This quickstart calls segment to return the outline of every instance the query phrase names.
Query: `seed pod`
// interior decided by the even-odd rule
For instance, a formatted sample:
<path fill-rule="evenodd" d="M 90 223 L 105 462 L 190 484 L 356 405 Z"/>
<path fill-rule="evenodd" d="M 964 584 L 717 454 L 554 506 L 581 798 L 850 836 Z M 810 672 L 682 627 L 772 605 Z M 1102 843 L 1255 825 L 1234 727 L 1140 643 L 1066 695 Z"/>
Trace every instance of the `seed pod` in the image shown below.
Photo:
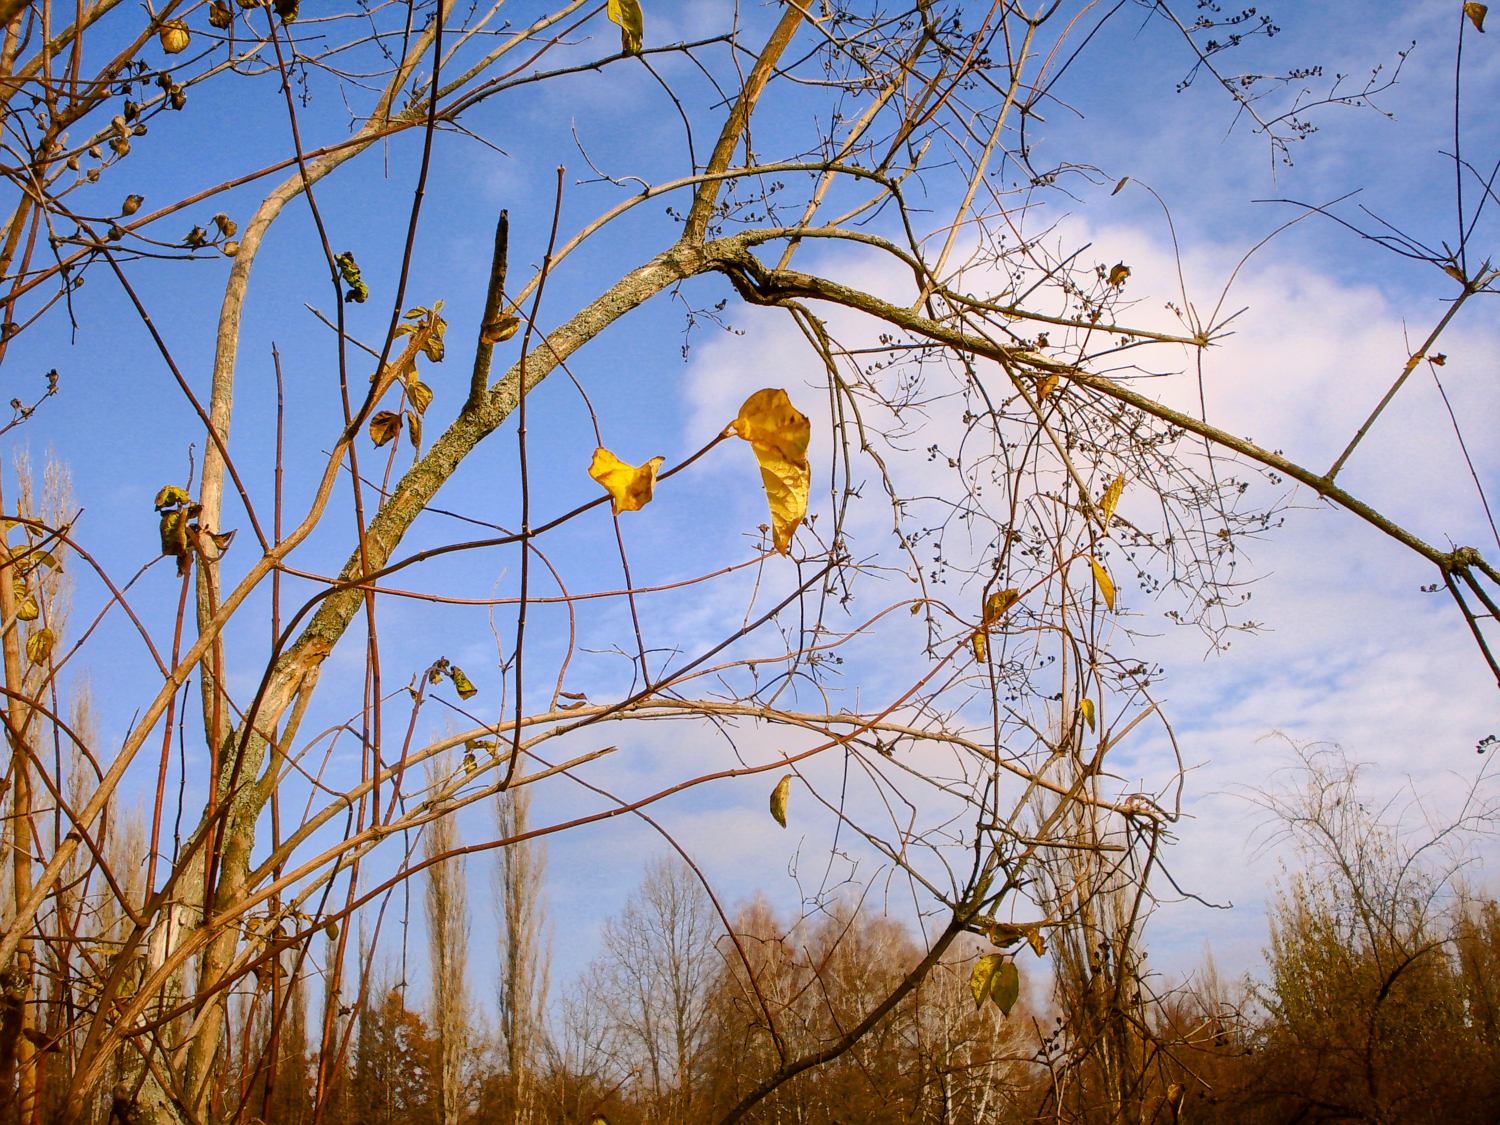
<path fill-rule="evenodd" d="M 116 137 L 110 140 L 109 145 L 112 151 L 118 156 L 122 158 L 130 152 L 130 143 L 122 137 Z"/>
<path fill-rule="evenodd" d="M 123 115 L 126 122 L 133 122 L 139 114 L 139 107 L 136 103 L 127 100 L 124 105 Z"/>
<path fill-rule="evenodd" d="M 225 0 L 212 0 L 208 17 L 210 25 L 219 29 L 227 29 L 232 26 L 234 18 L 233 13 L 228 4 Z"/>
<path fill-rule="evenodd" d="M 128 217 L 134 215 L 139 209 L 143 201 L 144 197 L 138 194 L 130 194 L 125 200 L 121 208 L 121 215 Z"/>
<path fill-rule="evenodd" d="M 97 182 L 100 174 L 99 169 L 95 168 L 87 171 L 86 175 L 86 179 L 91 183 Z"/>
<path fill-rule="evenodd" d="M 98 145 L 91 145 L 87 151 L 89 156 L 96 160 L 102 159 L 102 153 Z"/>
<path fill-rule="evenodd" d="M 240 245 L 238 241 L 228 241 L 223 243 L 221 248 L 223 253 L 227 256 L 234 257 L 238 252 Z"/>
<path fill-rule="evenodd" d="M 186 50 L 190 42 L 190 34 L 187 24 L 180 19 L 168 21 L 162 25 L 159 31 L 159 38 L 163 51 L 168 54 L 177 54 Z"/>
<path fill-rule="evenodd" d="M 107 234 L 108 241 L 119 241 L 123 238 L 124 230 L 117 225 L 111 225 Z"/>
<path fill-rule="evenodd" d="M 76 155 L 69 158 L 66 165 L 69 170 L 77 172 L 81 167 L 80 161 Z"/>
<path fill-rule="evenodd" d="M 228 238 L 232 238 L 237 232 L 237 224 L 230 220 L 224 213 L 214 215 L 213 220 L 223 237 Z"/>
<path fill-rule="evenodd" d="M 173 92 L 170 97 L 170 102 L 174 110 L 181 110 L 185 105 L 185 95 L 181 89 L 173 90 Z"/>

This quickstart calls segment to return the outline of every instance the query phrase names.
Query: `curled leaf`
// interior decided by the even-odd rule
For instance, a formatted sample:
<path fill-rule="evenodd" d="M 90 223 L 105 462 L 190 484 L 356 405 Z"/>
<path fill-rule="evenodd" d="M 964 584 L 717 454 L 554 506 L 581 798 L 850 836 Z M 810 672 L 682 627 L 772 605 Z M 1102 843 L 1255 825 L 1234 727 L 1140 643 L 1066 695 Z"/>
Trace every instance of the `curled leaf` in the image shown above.
<path fill-rule="evenodd" d="M 786 775 L 781 779 L 773 790 L 769 800 L 770 813 L 782 828 L 787 828 L 787 811 L 792 775 Z"/>
<path fill-rule="evenodd" d="M 998 622 L 1003 615 L 1019 598 L 1019 592 L 1014 589 L 1006 589 L 991 594 L 986 600 L 983 613 L 983 625 L 988 628 Z"/>
<path fill-rule="evenodd" d="M 1132 177 L 1126 176 L 1121 178 L 1111 193 L 1112 196 L 1118 194 L 1126 185 Z"/>
<path fill-rule="evenodd" d="M 810 466 L 806 455 L 810 437 L 810 420 L 795 408 L 783 389 L 767 388 L 754 393 L 743 404 L 733 425 L 734 433 L 751 443 L 760 467 L 772 518 L 773 545 L 779 553 L 786 555 L 793 534 L 806 513 L 810 480 Z"/>
<path fill-rule="evenodd" d="M 226 0 L 212 0 L 208 17 L 210 25 L 218 29 L 227 29 L 233 24 L 234 16 Z"/>
<path fill-rule="evenodd" d="M 519 317 L 512 315 L 500 317 L 493 321 L 485 323 L 481 330 L 481 343 L 493 345 L 507 341 L 517 333 L 520 325 Z"/>
<path fill-rule="evenodd" d="M 1111 287 L 1118 288 L 1122 287 L 1126 280 L 1131 274 L 1131 269 L 1122 262 L 1117 264 L 1111 268 L 1108 277 L 1108 283 Z"/>
<path fill-rule="evenodd" d="M 462 670 L 455 666 L 451 666 L 448 670 L 448 674 L 460 699 L 466 700 L 477 694 L 478 690 L 467 677 Z"/>
<path fill-rule="evenodd" d="M 27 640 L 25 649 L 28 660 L 33 664 L 40 665 L 47 660 L 55 644 L 55 637 L 50 629 L 42 628 L 33 633 Z"/>
<path fill-rule="evenodd" d="M 996 972 L 1004 961 L 1001 954 L 989 954 L 978 959 L 971 973 L 970 988 L 976 1004 L 976 1008 L 982 1007 L 985 1000 L 990 994 Z"/>
<path fill-rule="evenodd" d="M 1119 474 L 1108 486 L 1101 501 L 1099 510 L 1101 525 L 1107 530 L 1118 502 L 1123 492 L 1125 481 L 1123 474 Z"/>
<path fill-rule="evenodd" d="M 1007 1018 L 1018 1000 L 1020 984 L 1018 968 L 1013 961 L 1005 961 L 995 971 L 990 990 L 991 999 Z"/>
<path fill-rule="evenodd" d="M 613 513 L 617 514 L 623 511 L 638 511 L 651 500 L 658 469 L 666 458 L 658 456 L 638 467 L 622 462 L 611 452 L 601 446 L 596 448 L 588 472 L 611 496 Z"/>
<path fill-rule="evenodd" d="M 350 250 L 336 256 L 335 261 L 341 277 L 350 288 L 344 298 L 345 302 L 362 303 L 368 298 L 369 292 L 367 285 L 362 281 L 360 270 Z"/>
<path fill-rule="evenodd" d="M 422 419 L 416 412 L 408 410 L 406 415 L 409 439 L 414 450 L 420 451 L 422 436 Z"/>
<path fill-rule="evenodd" d="M 1113 611 L 1115 603 L 1115 587 L 1104 567 L 1094 558 L 1090 555 L 1089 560 L 1096 583 L 1108 609 Z"/>
<path fill-rule="evenodd" d="M 1084 719 L 1091 730 L 1096 729 L 1095 714 L 1095 708 L 1092 698 L 1085 697 L 1080 702 L 1080 711 Z"/>
<path fill-rule="evenodd" d="M 168 54 L 176 54 L 186 50 L 190 42 L 190 33 L 187 25 L 182 19 L 166 21 L 159 29 L 158 36 L 163 51 Z"/>
<path fill-rule="evenodd" d="M 639 54 L 643 44 L 643 15 L 639 0 L 608 0 L 607 11 L 609 20 L 621 28 L 622 51 L 628 54 Z"/>
<path fill-rule="evenodd" d="M 372 417 L 369 424 L 369 433 L 372 440 L 377 447 L 383 446 L 398 436 L 402 427 L 402 415 L 390 411 L 381 411 Z"/>
<path fill-rule="evenodd" d="M 1488 9 L 1486 4 L 1471 1 L 1463 4 L 1463 11 L 1479 32 L 1484 33 L 1484 22 Z"/>
<path fill-rule="evenodd" d="M 157 494 L 154 504 L 156 510 L 160 511 L 167 507 L 192 504 L 191 495 L 185 490 L 176 486 L 166 486 Z"/>
<path fill-rule="evenodd" d="M 985 633 L 981 630 L 974 633 L 971 640 L 976 662 L 981 663 L 986 662 L 987 656 L 987 638 Z"/>
<path fill-rule="evenodd" d="M 1044 402 L 1047 397 L 1056 389 L 1059 381 L 1059 376 L 1054 373 L 1047 376 L 1047 378 L 1041 383 L 1038 394 L 1038 403 Z"/>

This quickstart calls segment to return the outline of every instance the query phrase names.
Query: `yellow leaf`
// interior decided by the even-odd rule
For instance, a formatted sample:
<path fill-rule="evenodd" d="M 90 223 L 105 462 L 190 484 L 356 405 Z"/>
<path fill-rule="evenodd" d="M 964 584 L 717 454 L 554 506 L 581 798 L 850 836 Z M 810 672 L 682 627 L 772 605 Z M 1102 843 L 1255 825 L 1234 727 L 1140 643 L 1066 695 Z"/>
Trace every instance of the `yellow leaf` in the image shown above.
<path fill-rule="evenodd" d="M 1122 286 L 1131 273 L 1131 268 L 1122 263 L 1119 263 L 1110 270 L 1108 277 L 1108 284 L 1112 287 L 1118 288 Z"/>
<path fill-rule="evenodd" d="M 970 984 L 971 991 L 976 1003 L 976 1008 L 981 1007 L 990 992 L 996 971 L 1003 962 L 1003 957 L 998 954 L 991 954 L 980 958 L 976 963 L 971 973 Z"/>
<path fill-rule="evenodd" d="M 1100 505 L 1101 525 L 1107 530 L 1125 485 L 1125 478 L 1121 473 L 1110 483 L 1105 492 Z"/>
<path fill-rule="evenodd" d="M 47 660 L 55 643 L 55 637 L 50 629 L 43 628 L 33 633 L 27 640 L 25 648 L 28 659 L 32 664 L 41 664 Z"/>
<path fill-rule="evenodd" d="M 623 511 L 638 511 L 651 500 L 658 469 L 666 458 L 658 456 L 638 467 L 620 461 L 613 453 L 602 447 L 597 447 L 588 471 L 590 476 L 605 488 L 612 498 L 612 511 L 617 514 Z"/>
<path fill-rule="evenodd" d="M 408 410 L 406 414 L 409 439 L 413 448 L 420 451 L 422 436 L 422 420 L 420 415 L 414 411 Z"/>
<path fill-rule="evenodd" d="M 733 425 L 734 433 L 751 443 L 760 467 L 772 518 L 773 542 L 777 552 L 786 555 L 793 534 L 806 513 L 810 483 L 810 466 L 806 455 L 810 438 L 810 421 L 793 406 L 785 390 L 768 388 L 756 392 L 744 402 Z"/>
<path fill-rule="evenodd" d="M 381 411 L 372 417 L 369 424 L 369 433 L 372 440 L 377 447 L 383 446 L 399 435 L 402 427 L 402 415 L 389 411 Z"/>
<path fill-rule="evenodd" d="M 1113 611 L 1115 602 L 1115 587 L 1104 567 L 1090 555 L 1089 560 L 1096 583 L 1108 609 Z"/>
<path fill-rule="evenodd" d="M 1033 925 L 1028 929 L 1027 940 L 1035 955 L 1039 957 L 1044 956 L 1046 947 L 1044 940 L 1041 935 L 1041 930 L 1039 925 Z"/>
<path fill-rule="evenodd" d="M 1044 402 L 1046 398 L 1056 389 L 1059 379 L 1058 375 L 1054 373 L 1049 375 L 1040 385 L 1038 397 L 1038 402 Z"/>
<path fill-rule="evenodd" d="M 972 636 L 971 641 L 976 661 L 983 664 L 987 658 L 987 639 L 986 634 L 982 631 L 976 631 Z"/>
<path fill-rule="evenodd" d="M 995 969 L 989 996 L 1007 1018 L 1011 1012 L 1019 996 L 1019 973 L 1014 961 L 1005 961 Z"/>
<path fill-rule="evenodd" d="M 481 343 L 492 345 L 504 342 L 513 337 L 519 329 L 520 323 L 519 317 L 512 315 L 500 317 L 493 321 L 485 323 L 481 330 Z"/>
<path fill-rule="evenodd" d="M 1095 708 L 1092 699 L 1085 697 L 1080 702 L 1080 710 L 1087 724 L 1091 730 L 1095 729 Z"/>
<path fill-rule="evenodd" d="M 433 392 L 427 385 L 416 379 L 411 379 L 407 385 L 407 391 L 410 402 L 418 414 L 424 414 L 433 399 Z"/>
<path fill-rule="evenodd" d="M 639 54 L 643 44 L 643 15 L 639 0 L 608 0 L 607 13 L 609 19 L 621 28 L 622 51 L 628 54 Z"/>
<path fill-rule="evenodd" d="M 19 620 L 28 621 L 36 620 L 40 616 L 38 604 L 35 599 L 28 593 L 26 585 L 22 579 L 16 578 L 13 582 L 13 589 L 17 604 L 16 615 Z"/>
<path fill-rule="evenodd" d="M 1464 12 L 1479 32 L 1484 33 L 1483 23 L 1488 11 L 1486 4 L 1474 2 L 1465 2 L 1463 8 Z"/>
<path fill-rule="evenodd" d="M 990 594 L 986 601 L 983 614 L 983 624 L 987 628 L 998 622 L 1001 617 L 1019 598 L 1019 592 L 1014 589 L 1007 589 Z"/>
<path fill-rule="evenodd" d="M 466 700 L 477 694 L 478 689 L 474 686 L 461 669 L 455 666 L 450 666 L 448 673 L 456 692 L 462 700 Z"/>
<path fill-rule="evenodd" d="M 176 54 L 186 50 L 190 42 L 190 34 L 187 24 L 180 19 L 168 21 L 161 26 L 158 32 L 158 37 L 163 51 L 168 54 Z"/>
<path fill-rule="evenodd" d="M 792 776 L 788 775 L 779 780 L 770 797 L 769 806 L 771 814 L 781 827 L 786 828 L 787 824 L 787 808 Z"/>
<path fill-rule="evenodd" d="M 165 486 L 157 495 L 154 504 L 155 508 L 158 512 L 167 507 L 192 504 L 192 499 L 188 492 L 178 486 Z"/>

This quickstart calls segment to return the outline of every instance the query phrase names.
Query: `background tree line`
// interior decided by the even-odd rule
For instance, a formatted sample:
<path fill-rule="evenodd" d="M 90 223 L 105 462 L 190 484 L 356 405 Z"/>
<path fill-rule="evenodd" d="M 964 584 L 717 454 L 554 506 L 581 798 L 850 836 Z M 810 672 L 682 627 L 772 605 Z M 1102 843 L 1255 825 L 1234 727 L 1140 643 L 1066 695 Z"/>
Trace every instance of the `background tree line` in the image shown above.
<path fill-rule="evenodd" d="M 1009 1015 L 974 999 L 969 979 L 986 943 L 956 947 L 847 1054 L 786 1084 L 745 1115 L 747 1122 L 963 1124 L 1209 1121 L 1265 1125 L 1306 1121 L 1491 1123 L 1500 1093 L 1500 902 L 1469 879 L 1474 833 L 1494 828 L 1497 807 L 1476 788 L 1469 809 L 1436 829 L 1372 807 L 1359 772 L 1335 747 L 1298 747 L 1293 787 L 1260 796 L 1272 830 L 1293 836 L 1299 862 L 1285 871 L 1271 912 L 1265 971 L 1226 982 L 1209 959 L 1187 977 L 1147 971 L 1145 946 L 1082 945 L 1077 934 L 1056 933 L 1049 960 L 1027 959 L 1023 1000 Z M 720 1117 L 778 1066 L 778 1035 L 803 1054 L 835 1043 L 925 952 L 914 934 L 860 897 L 793 923 L 759 897 L 737 907 L 727 933 L 697 874 L 677 857 L 653 859 L 624 908 L 601 930 L 599 956 L 547 1002 L 549 963 L 540 851 L 516 844 L 496 864 L 495 908 L 502 921 L 494 1005 L 473 1002 L 479 982 L 464 974 L 472 923 L 457 861 L 432 869 L 425 882 L 426 946 L 375 954 L 369 987 L 344 1018 L 348 1044 L 323 1121 L 352 1125 L 611 1122 L 615 1125 L 686 1125 Z M 316 1054 L 308 1037 L 309 978 L 296 979 L 266 1121 L 312 1122 Z M 774 1035 L 760 1011 L 764 1002 L 780 1015 Z M 744 946 L 753 975 L 727 949 Z M 396 978 L 429 975 L 426 990 Z M 229 1069 L 241 1083 L 269 1077 Z"/>

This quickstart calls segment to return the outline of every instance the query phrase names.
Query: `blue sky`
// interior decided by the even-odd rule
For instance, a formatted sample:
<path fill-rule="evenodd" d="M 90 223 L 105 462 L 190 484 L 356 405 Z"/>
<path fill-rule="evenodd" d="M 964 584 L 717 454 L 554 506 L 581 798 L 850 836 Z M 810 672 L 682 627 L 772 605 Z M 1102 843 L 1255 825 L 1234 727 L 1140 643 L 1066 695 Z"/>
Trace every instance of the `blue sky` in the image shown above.
<path fill-rule="evenodd" d="M 1253 969 L 1265 932 L 1261 903 L 1279 856 L 1254 849 L 1255 814 L 1240 792 L 1267 783 L 1288 757 L 1271 733 L 1340 743 L 1375 766 L 1372 786 L 1452 797 L 1478 765 L 1473 744 L 1500 729 L 1496 695 L 1451 604 L 1417 589 L 1434 578 L 1425 563 L 1303 493 L 1282 527 L 1248 550 L 1261 633 L 1207 656 L 1201 635 L 1143 626 L 1140 653 L 1167 664 L 1166 703 L 1193 773 L 1174 871 L 1184 887 L 1236 909 L 1167 906 L 1151 938 L 1157 967 L 1189 968 L 1210 940 L 1224 969 Z M 1360 189 L 1339 211 L 1353 220 L 1359 203 L 1434 242 L 1452 236 L 1452 46 L 1459 4 L 1346 2 L 1267 8 L 1282 32 L 1218 58 L 1237 71 L 1324 67 L 1306 86 L 1319 93 L 1341 72 L 1348 90 L 1410 48 L 1398 82 L 1370 108 L 1328 106 L 1311 115 L 1321 128 L 1280 163 L 1205 74 L 1179 92 L 1192 61 L 1177 33 L 1130 4 L 1077 61 L 1033 137 L 1039 167 L 1056 158 L 1100 170 L 1043 202 L 1070 237 L 1094 242 L 1099 260 L 1132 264 L 1131 292 L 1147 319 L 1178 292 L 1169 231 L 1157 202 L 1137 186 L 1109 195 L 1122 175 L 1151 186 L 1168 206 L 1191 289 L 1210 302 L 1245 250 L 1297 211 L 1276 199 L 1323 203 Z M 437 139 L 406 304 L 446 300 L 451 358 L 423 374 L 436 393 L 429 436 L 462 404 L 497 209 L 511 212 L 513 279 L 526 277 L 543 254 L 555 166 L 566 165 L 561 230 L 567 234 L 635 190 L 596 182 L 578 146 L 601 172 L 656 181 L 685 173 L 681 123 L 659 85 L 638 66 L 617 66 L 564 84 L 523 87 L 477 109 L 465 123 L 496 148 L 453 133 Z M 1268 245 L 1242 274 L 1228 303 L 1249 309 L 1208 367 L 1209 397 L 1233 428 L 1320 467 L 1403 361 L 1402 324 L 1421 338 L 1453 288 L 1437 269 L 1404 262 L 1325 219 L 1311 218 Z M 58 315 L 11 346 L 11 393 L 26 397 L 48 367 L 62 372 L 62 392 L 18 436 L 37 455 L 50 448 L 71 468 L 86 541 L 113 574 L 132 573 L 157 550 L 151 496 L 186 477 L 189 442 L 203 441 L 150 342 L 103 269 L 78 293 L 76 338 Z M 593 343 L 571 364 L 603 419 L 606 443 L 628 461 L 683 458 L 729 420 L 742 392 L 785 381 L 797 401 L 816 374 L 813 359 L 782 317 L 738 304 L 725 280 L 710 276 L 683 290 L 696 309 L 732 298 L 723 316 L 737 334 L 699 327 L 684 358 L 685 303 L 660 296 Z M 240 355 L 234 449 L 267 504 L 275 399 L 270 347 L 279 349 L 287 388 L 288 510 L 306 502 L 309 472 L 335 437 L 333 337 L 302 305 L 333 311 L 305 205 L 281 218 L 255 266 Z M 192 93 L 188 113 L 164 116 L 81 210 L 108 213 L 130 191 L 155 205 L 287 152 L 285 109 L 270 77 L 235 86 L 232 101 Z M 1347 470 L 1346 483 L 1430 540 L 1495 547 L 1431 382 L 1416 382 Z M 671 580 L 745 553 L 743 536 L 764 516 L 748 449 L 732 442 L 626 523 L 638 582 Z M 674 799 L 660 813 L 733 901 L 758 889 L 789 906 L 799 894 L 787 871 L 821 867 L 829 826 L 812 818 L 784 833 L 765 816 L 766 779 Z M 354 250 L 374 298 L 346 308 L 351 333 L 378 346 L 396 279 L 418 148 L 410 135 L 339 170 L 317 193 L 335 250 Z M 646 826 L 618 821 L 550 841 L 559 980 L 591 955 L 598 922 L 617 907 L 660 842 Z M 394 603 L 381 610 L 391 688 L 441 654 L 471 673 L 487 718 L 499 698 L 494 643 L 482 612 Z M 196 391 L 205 393 L 226 261 L 131 265 L 130 274 Z M 594 435 L 578 396 L 556 375 L 530 401 L 535 511 L 555 513 L 596 494 L 583 472 Z M 676 225 L 658 200 L 591 240 L 550 279 L 540 321 L 551 326 L 673 238 Z M 1446 382 L 1491 496 L 1500 482 L 1495 448 L 1497 341 L 1492 307 L 1478 302 L 1453 328 Z M 624 752 L 598 775 L 636 794 L 724 749 L 703 731 L 648 727 L 620 735 Z M 437 503 L 484 519 L 514 523 L 515 426 L 507 425 L 467 462 Z M 112 617 L 92 666 L 106 744 L 122 738 L 144 683 L 128 631 Z M 1466 147 L 1481 165 L 1498 157 L 1487 112 L 1500 84 L 1494 36 L 1468 35 Z M 618 581 L 607 521 L 598 516 L 546 545 L 584 587 Z M 724 604 L 672 605 L 657 643 L 694 642 L 743 609 L 744 575 L 725 583 Z M 731 8 L 721 3 L 647 5 L 647 43 L 718 33 Z M 686 63 L 663 58 L 658 69 L 683 92 L 701 161 L 719 114 L 707 83 Z M 514 576 L 492 555 L 427 568 L 423 589 L 465 588 L 475 598 Z M 304 137 L 321 144 L 347 133 L 344 106 L 325 81 L 301 111 Z M 259 198 L 255 183 L 164 222 L 171 234 L 222 210 L 243 223 Z M 346 639 L 323 676 L 326 695 L 356 699 L 362 656 Z M 621 660 L 581 656 L 578 686 L 604 698 L 625 686 Z M 158 565 L 139 595 L 158 627 L 168 620 L 178 584 Z M 313 542 L 303 565 L 337 568 L 348 545 L 346 524 Z M 591 805 L 561 782 L 539 792 L 539 816 Z M 789 135 L 814 135 L 796 97 L 768 102 Z M 407 539 L 411 549 L 469 533 L 430 516 Z M 803 248 L 802 268 L 862 269 L 845 251 Z M 1147 740 L 1122 758 L 1144 776 L 1160 771 L 1161 740 Z M 473 862 L 477 934 L 487 933 L 487 859 Z M 560 613 L 537 614 L 538 653 L 555 653 Z M 620 638 L 622 608 L 590 619 L 598 637 Z M 233 645 L 264 645 L 264 622 L 251 621 L 230 635 Z M 777 11 L 746 7 L 747 24 L 767 28 Z M 485 835 L 486 811 L 465 818 L 467 839 Z M 615 29 L 596 19 L 588 29 L 609 45 Z M 952 205 L 936 180 L 932 206 Z M 354 383 L 369 368 L 354 352 Z M 248 660 L 236 690 L 250 693 Z"/>

